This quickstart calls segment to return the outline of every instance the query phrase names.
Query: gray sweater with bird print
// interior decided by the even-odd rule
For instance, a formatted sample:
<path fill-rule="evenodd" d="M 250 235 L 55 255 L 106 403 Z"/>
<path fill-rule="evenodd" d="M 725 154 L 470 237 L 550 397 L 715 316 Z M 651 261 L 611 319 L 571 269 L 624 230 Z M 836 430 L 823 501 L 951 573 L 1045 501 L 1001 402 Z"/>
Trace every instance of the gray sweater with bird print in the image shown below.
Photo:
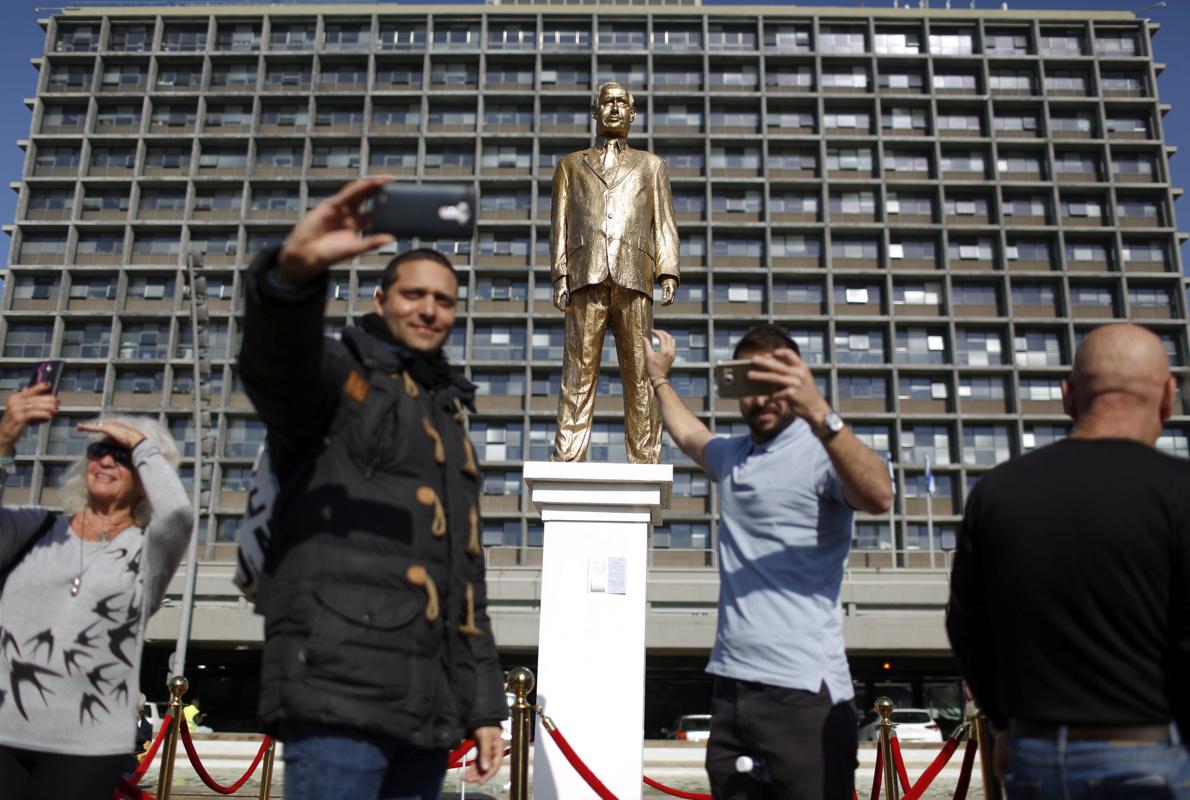
<path fill-rule="evenodd" d="M 140 664 L 147 619 L 160 605 L 169 581 L 184 554 L 193 519 L 191 503 L 177 475 L 156 446 L 146 439 L 133 450 L 133 463 L 152 510 L 147 528 L 128 527 L 106 542 L 85 542 L 70 530 L 70 516 L 60 514 L 12 569 L 0 593 L 0 744 L 23 749 L 94 756 L 132 753 L 134 743 Z M 11 565 L 46 520 L 47 510 L 35 507 L 0 507 L 0 574 Z M 0 469 L 0 498 L 7 472 Z M 70 591 L 78 577 L 78 594 Z"/>

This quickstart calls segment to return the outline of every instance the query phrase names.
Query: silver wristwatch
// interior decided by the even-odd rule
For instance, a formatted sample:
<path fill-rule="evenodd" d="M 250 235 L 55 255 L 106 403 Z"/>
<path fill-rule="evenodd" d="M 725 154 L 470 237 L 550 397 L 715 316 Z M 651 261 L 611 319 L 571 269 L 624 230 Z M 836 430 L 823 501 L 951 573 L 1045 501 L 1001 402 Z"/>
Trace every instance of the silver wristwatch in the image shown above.
<path fill-rule="evenodd" d="M 838 412 L 832 409 L 826 414 L 817 427 L 816 433 L 821 440 L 829 440 L 842 431 L 845 425 L 844 420 Z"/>

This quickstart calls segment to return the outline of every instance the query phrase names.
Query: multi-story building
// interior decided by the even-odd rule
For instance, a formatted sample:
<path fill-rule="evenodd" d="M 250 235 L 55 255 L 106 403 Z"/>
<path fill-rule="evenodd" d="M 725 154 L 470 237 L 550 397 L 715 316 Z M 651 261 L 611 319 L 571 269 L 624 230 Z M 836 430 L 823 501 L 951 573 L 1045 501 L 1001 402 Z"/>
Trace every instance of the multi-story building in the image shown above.
<path fill-rule="evenodd" d="M 521 491 L 520 464 L 550 453 L 561 365 L 563 319 L 551 305 L 548 260 L 550 181 L 557 158 L 592 141 L 591 92 L 601 81 L 618 80 L 634 91 L 638 112 L 631 143 L 668 159 L 682 243 L 678 300 L 656 317 L 680 342 L 674 386 L 719 434 L 744 431 L 735 403 L 715 398 L 712 367 L 750 325 L 766 320 L 788 327 L 827 394 L 865 442 L 893 461 L 899 492 L 892 515 L 858 517 L 845 588 L 848 639 L 862 698 L 878 688 L 905 702 L 944 704 L 954 697 L 954 672 L 942 628 L 948 557 L 965 494 L 984 469 L 1067 434 L 1058 385 L 1084 332 L 1106 320 L 1139 320 L 1160 334 L 1181 379 L 1187 372 L 1187 307 L 1153 47 L 1156 25 L 1129 14 L 789 7 L 276 5 L 173 5 L 73 8 L 48 18 L 33 103 L 0 327 L 0 389 L 19 388 L 38 358 L 66 358 L 60 418 L 28 431 L 5 500 L 56 504 L 64 466 L 82 451 L 74 423 L 108 409 L 158 415 L 193 454 L 192 341 L 182 284 L 187 256 L 200 255 L 210 297 L 217 445 L 210 507 L 202 516 L 195 647 L 208 705 L 248 706 L 260 627 L 228 582 L 234 537 L 262 428 L 235 377 L 242 269 L 311 206 L 349 178 L 370 174 L 473 183 L 482 206 L 474 240 L 420 242 L 449 252 L 459 266 L 466 302 L 448 351 L 481 388 L 470 434 L 485 465 L 484 533 L 497 635 L 509 663 L 533 659 L 542 526 Z M 701 668 L 715 625 L 715 487 L 667 440 L 662 456 L 677 465 L 672 506 L 653 535 L 649 637 L 652 726 L 706 701 Z M 378 270 L 391 254 L 378 252 L 334 270 L 327 297 L 328 333 L 369 308 Z M 591 458 L 623 460 L 620 387 L 608 340 Z M 151 628 L 146 682 L 159 679 L 177 622 L 181 581 Z M 1190 419 L 1181 405 L 1159 445 L 1182 456 L 1190 452 Z M 938 490 L 927 498 L 927 458 Z"/>

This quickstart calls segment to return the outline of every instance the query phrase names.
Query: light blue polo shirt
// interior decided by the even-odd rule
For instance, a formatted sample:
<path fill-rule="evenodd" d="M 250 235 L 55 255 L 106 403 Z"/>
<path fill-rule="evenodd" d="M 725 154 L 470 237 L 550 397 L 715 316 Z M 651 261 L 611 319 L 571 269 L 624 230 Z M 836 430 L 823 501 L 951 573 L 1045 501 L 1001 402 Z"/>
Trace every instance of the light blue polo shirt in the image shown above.
<path fill-rule="evenodd" d="M 749 435 L 711 440 L 705 451 L 706 473 L 719 484 L 720 516 L 718 548 L 720 577 L 717 637 L 707 669 L 710 674 L 817 693 L 824 680 L 834 703 L 850 700 L 854 694 L 842 632 L 841 584 L 851 541 L 853 510 L 845 503 L 841 482 L 824 448 L 804 420 L 798 419 L 768 443 L 756 444 Z"/>

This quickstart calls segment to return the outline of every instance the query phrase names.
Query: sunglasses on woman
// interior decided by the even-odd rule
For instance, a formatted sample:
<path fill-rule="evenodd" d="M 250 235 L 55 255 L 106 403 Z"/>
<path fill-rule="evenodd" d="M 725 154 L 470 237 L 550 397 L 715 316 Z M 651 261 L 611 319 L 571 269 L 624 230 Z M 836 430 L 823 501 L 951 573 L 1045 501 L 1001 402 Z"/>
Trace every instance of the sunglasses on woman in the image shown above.
<path fill-rule="evenodd" d="M 132 453 L 129 449 L 107 441 L 100 441 L 89 444 L 86 453 L 89 460 L 99 460 L 106 456 L 111 456 L 114 461 L 126 467 L 130 467 L 132 463 Z"/>

